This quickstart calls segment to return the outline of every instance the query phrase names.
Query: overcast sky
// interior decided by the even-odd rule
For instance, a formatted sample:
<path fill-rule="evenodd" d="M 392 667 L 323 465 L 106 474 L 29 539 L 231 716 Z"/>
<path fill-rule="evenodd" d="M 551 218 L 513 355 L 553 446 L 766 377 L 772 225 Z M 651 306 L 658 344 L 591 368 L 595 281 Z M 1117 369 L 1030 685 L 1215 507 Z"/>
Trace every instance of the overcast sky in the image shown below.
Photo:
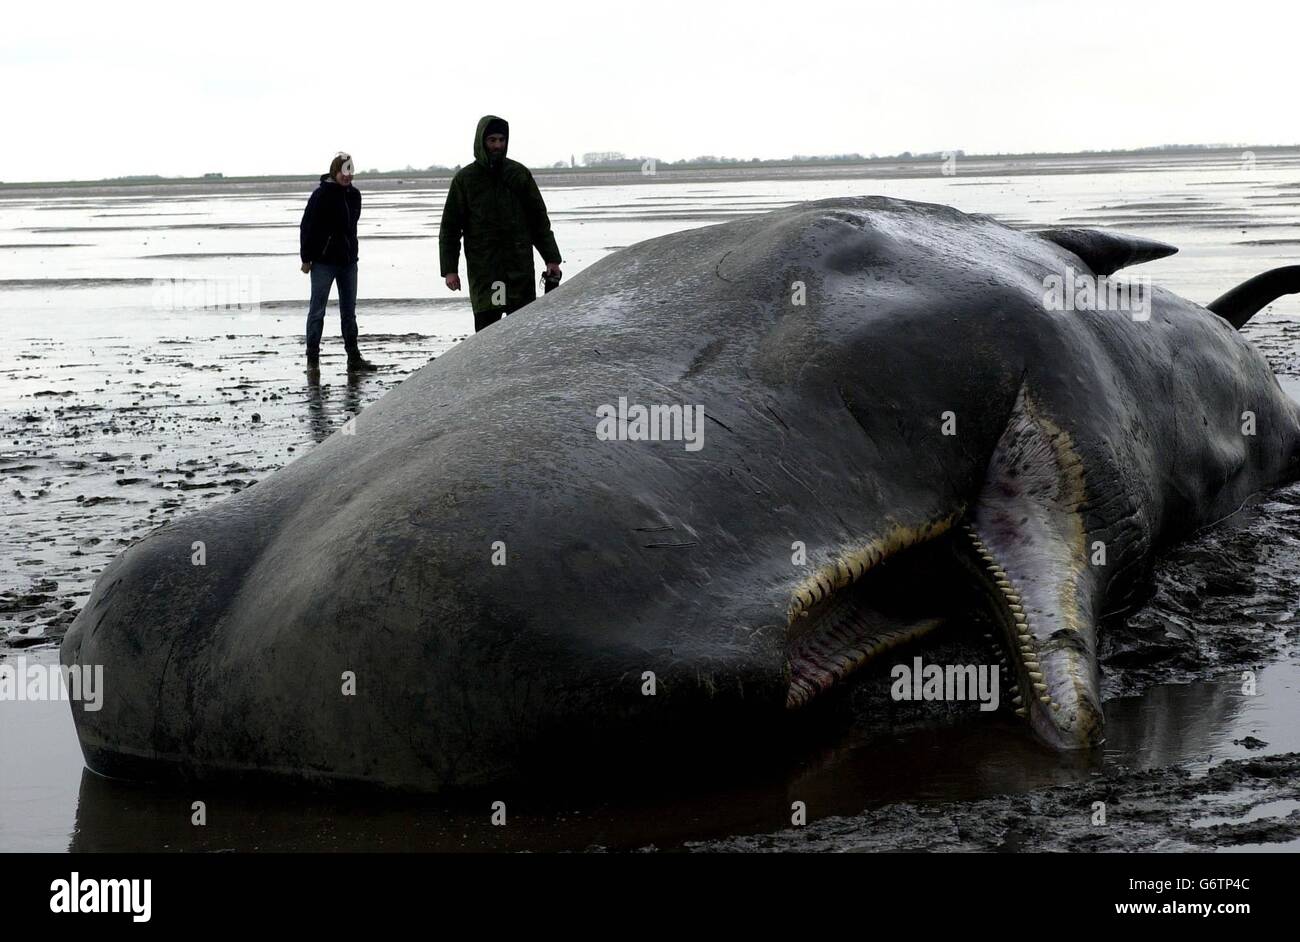
<path fill-rule="evenodd" d="M 536 167 L 599 149 L 670 160 L 706 154 L 747 157 L 965 149 L 968 153 L 1122 148 L 1171 143 L 1295 143 L 1298 4 L 1145 0 L 1074 2 L 1018 0 L 862 2 L 717 2 L 544 0 L 537 3 L 363 2 L 52 3 L 19 0 L 6 6 L 0 52 L 6 146 L 0 149 L 0 181 L 92 179 L 138 173 L 166 175 L 320 173 L 338 148 L 351 151 L 359 171 L 467 162 L 475 121 L 486 112 L 511 121 L 511 156 Z"/>

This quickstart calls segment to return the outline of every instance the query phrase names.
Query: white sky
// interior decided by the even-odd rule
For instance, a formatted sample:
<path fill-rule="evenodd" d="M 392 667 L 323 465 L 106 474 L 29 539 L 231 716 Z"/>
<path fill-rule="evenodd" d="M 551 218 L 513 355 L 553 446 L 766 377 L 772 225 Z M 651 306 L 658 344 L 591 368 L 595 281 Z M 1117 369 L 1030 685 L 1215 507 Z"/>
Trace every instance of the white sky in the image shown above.
<path fill-rule="evenodd" d="M 354 154 L 358 171 L 468 162 L 475 120 L 487 112 L 511 121 L 511 156 L 536 166 L 599 149 L 670 160 L 706 154 L 748 157 L 963 149 L 970 153 L 1120 148 L 1169 143 L 1296 143 L 1296 35 L 1300 9 L 1295 0 L 1255 3 L 1190 0 L 958 0 L 723 2 L 542 0 L 538 2 L 366 2 L 40 3 L 18 0 L 6 6 L 0 39 L 0 80 L 5 91 L 0 181 L 94 179 L 141 172 L 167 175 L 320 173 L 338 148 Z"/>

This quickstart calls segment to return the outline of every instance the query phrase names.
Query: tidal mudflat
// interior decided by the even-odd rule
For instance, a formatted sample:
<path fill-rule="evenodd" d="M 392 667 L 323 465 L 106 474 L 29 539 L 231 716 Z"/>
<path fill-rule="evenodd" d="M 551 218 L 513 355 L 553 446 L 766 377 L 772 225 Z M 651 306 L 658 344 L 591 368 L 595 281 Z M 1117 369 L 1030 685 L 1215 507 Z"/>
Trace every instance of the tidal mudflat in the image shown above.
<path fill-rule="evenodd" d="M 639 847 L 878 849 L 1293 849 L 1300 834 L 1300 745 L 1293 732 L 1300 709 L 1300 638 L 1294 623 L 1300 559 L 1300 491 L 1284 488 L 1175 551 L 1162 563 L 1147 607 L 1112 620 L 1102 648 L 1109 740 L 1099 764 L 1079 766 L 1038 751 L 1002 718 L 936 717 L 919 728 L 890 720 L 878 672 L 863 677 L 830 734 L 765 773 L 573 802 L 538 789 L 507 840 L 456 809 L 417 805 L 379 812 L 367 804 L 229 795 L 229 829 L 194 838 L 172 793 L 104 781 L 83 771 L 66 704 L 0 702 L 0 738 L 24 757 L 0 767 L 0 849 Z M 382 371 L 348 378 L 332 305 L 319 380 L 309 378 L 301 359 L 306 280 L 297 270 L 295 229 L 306 193 L 268 185 L 263 192 L 0 192 L 0 319 L 8 341 L 0 359 L 0 485 L 5 525 L 0 541 L 0 658 L 48 660 L 105 563 L 158 524 L 245 488 L 305 452 L 473 329 L 467 303 L 444 290 L 435 270 L 437 217 L 444 191 L 433 185 L 367 191 L 363 222 L 359 314 L 363 349 Z M 872 192 L 949 204 L 1025 226 L 1075 224 L 1118 228 L 1170 242 L 1181 252 L 1130 271 L 1203 303 L 1262 270 L 1295 262 L 1300 240 L 1300 153 L 1254 164 L 1157 159 L 1117 168 L 1100 158 L 1038 172 L 1023 166 L 979 166 L 919 177 L 788 176 L 556 187 L 546 191 L 568 278 L 612 251 L 648 237 L 810 199 Z M 1300 300 L 1287 297 L 1246 327 L 1294 398 L 1300 391 Z M 792 795 L 809 802 L 810 827 L 786 831 Z M 1111 794 L 1111 827 L 1089 827 L 1091 800 Z M 1256 696 L 1240 692 L 1246 671 L 1258 674 Z"/>

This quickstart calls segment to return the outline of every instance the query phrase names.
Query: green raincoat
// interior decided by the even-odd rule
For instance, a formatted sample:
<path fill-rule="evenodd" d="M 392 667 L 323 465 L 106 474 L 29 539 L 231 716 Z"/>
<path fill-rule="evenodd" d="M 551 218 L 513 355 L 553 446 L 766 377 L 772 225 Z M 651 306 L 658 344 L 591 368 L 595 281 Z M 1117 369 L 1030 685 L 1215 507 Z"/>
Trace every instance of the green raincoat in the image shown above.
<path fill-rule="evenodd" d="M 441 272 L 444 276 L 458 270 L 460 239 L 464 238 L 471 305 L 476 314 L 497 311 L 512 312 L 537 297 L 533 255 L 534 247 L 547 264 L 562 262 L 542 196 L 528 168 L 502 154 L 497 167 L 490 167 L 484 136 L 488 123 L 498 119 L 488 114 L 479 120 L 474 141 L 474 162 L 460 169 L 452 179 L 443 213 L 439 237 Z"/>

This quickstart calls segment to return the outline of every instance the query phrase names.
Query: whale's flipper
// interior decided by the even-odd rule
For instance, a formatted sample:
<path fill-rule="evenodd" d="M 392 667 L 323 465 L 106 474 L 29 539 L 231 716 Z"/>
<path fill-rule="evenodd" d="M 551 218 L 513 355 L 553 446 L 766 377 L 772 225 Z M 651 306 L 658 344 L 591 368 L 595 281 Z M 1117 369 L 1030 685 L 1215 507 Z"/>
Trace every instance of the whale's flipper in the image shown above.
<path fill-rule="evenodd" d="M 1176 247 L 1154 240 L 1097 229 L 1081 228 L 1052 228 L 1034 232 L 1040 237 L 1056 244 L 1079 256 L 1092 270 L 1095 275 L 1105 277 L 1122 268 L 1169 256 L 1179 251 Z"/>
<path fill-rule="evenodd" d="M 1239 330 L 1252 316 L 1265 306 L 1283 295 L 1300 293 L 1300 264 L 1273 269 L 1256 276 L 1229 291 L 1207 305 L 1208 309 L 1221 316 Z"/>

